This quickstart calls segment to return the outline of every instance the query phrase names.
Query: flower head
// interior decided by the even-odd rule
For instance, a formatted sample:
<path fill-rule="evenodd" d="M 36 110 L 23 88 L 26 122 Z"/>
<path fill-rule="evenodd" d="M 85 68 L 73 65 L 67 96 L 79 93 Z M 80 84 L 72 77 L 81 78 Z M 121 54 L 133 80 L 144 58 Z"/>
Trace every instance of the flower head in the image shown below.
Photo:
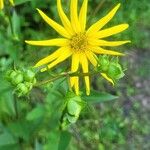
<path fill-rule="evenodd" d="M 104 55 L 102 54 L 108 55 L 123 56 L 124 54 L 114 51 L 102 48 L 102 46 L 120 46 L 131 41 L 107 41 L 102 39 L 121 32 L 128 28 L 128 24 L 120 24 L 116 26 L 105 29 L 102 29 L 114 16 L 120 6 L 120 3 L 116 6 L 105 16 L 92 25 L 88 29 L 86 28 L 87 14 L 87 10 L 88 0 L 83 0 L 82 5 L 78 16 L 78 0 L 70 0 L 70 21 L 64 12 L 62 8 L 61 0 L 57 0 L 57 7 L 60 18 L 63 24 L 61 25 L 57 23 L 50 18 L 43 12 L 41 10 L 37 9 L 39 13 L 44 20 L 46 22 L 64 38 L 59 38 L 47 40 L 37 41 L 27 41 L 25 42 L 32 45 L 45 46 L 55 46 L 59 47 L 55 52 L 44 58 L 37 63 L 34 67 L 43 67 L 40 71 L 45 71 L 48 69 L 50 69 L 65 60 L 71 56 L 72 60 L 71 67 L 71 72 L 77 72 L 80 64 L 84 74 L 89 72 L 89 61 L 93 66 L 97 66 L 97 61 L 96 54 Z M 79 92 L 79 76 L 70 77 L 70 85 L 75 91 L 78 96 Z M 89 76 L 85 76 L 84 78 L 86 86 L 86 92 L 88 96 L 90 93 L 90 85 Z M 108 78 L 107 74 L 102 73 L 101 75 L 109 81 L 112 80 Z"/>

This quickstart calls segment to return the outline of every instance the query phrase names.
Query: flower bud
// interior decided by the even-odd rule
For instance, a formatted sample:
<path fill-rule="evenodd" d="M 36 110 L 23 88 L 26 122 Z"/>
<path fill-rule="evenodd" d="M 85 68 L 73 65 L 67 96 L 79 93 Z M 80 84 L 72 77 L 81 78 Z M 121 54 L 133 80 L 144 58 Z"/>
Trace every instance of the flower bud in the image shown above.
<path fill-rule="evenodd" d="M 73 100 L 69 100 L 67 106 L 68 113 L 73 116 L 75 116 L 79 117 L 79 115 L 81 111 L 82 108 L 80 104 L 79 103 L 79 102 Z"/>
<path fill-rule="evenodd" d="M 109 66 L 108 70 L 107 75 L 111 77 L 112 79 L 117 80 L 123 77 L 124 75 L 121 65 L 117 63 L 111 63 Z"/>
<path fill-rule="evenodd" d="M 13 85 L 17 85 L 22 82 L 23 82 L 23 77 L 22 73 L 17 73 L 12 79 L 12 81 L 11 81 Z"/>
<path fill-rule="evenodd" d="M 11 81 L 10 74 L 14 71 L 12 70 L 8 70 L 5 75 L 5 77 L 7 81 Z"/>
<path fill-rule="evenodd" d="M 31 70 L 26 70 L 24 73 L 24 77 L 26 81 L 30 81 L 29 82 L 34 80 L 35 76 L 35 73 Z"/>
<path fill-rule="evenodd" d="M 62 115 L 61 126 L 62 129 L 67 129 L 69 126 L 70 125 L 74 123 L 78 120 L 80 113 L 83 107 L 83 102 L 80 96 L 75 95 L 73 92 L 68 92 L 66 97 L 66 101 L 64 110 Z"/>
<path fill-rule="evenodd" d="M 17 75 L 17 71 L 12 70 L 12 71 L 9 76 L 10 76 L 10 80 L 15 79 L 13 78 Z"/>
<path fill-rule="evenodd" d="M 26 82 L 24 83 L 26 87 L 27 87 L 29 91 L 33 88 L 33 84 L 29 82 Z"/>
<path fill-rule="evenodd" d="M 99 70 L 100 70 L 104 72 L 106 72 L 108 69 L 109 65 L 110 61 L 109 63 L 109 58 L 108 57 L 104 55 L 105 56 L 100 56 L 99 59 L 99 64 L 98 62 L 99 66 L 98 65 Z"/>
<path fill-rule="evenodd" d="M 16 92 L 19 97 L 27 94 L 29 91 L 26 85 L 22 83 L 20 83 L 17 85 Z"/>
<path fill-rule="evenodd" d="M 69 122 L 70 123 L 75 123 L 78 119 L 79 116 L 72 116 L 68 114 L 66 114 L 67 119 Z"/>
<path fill-rule="evenodd" d="M 64 114 L 64 115 L 61 122 L 60 126 L 62 130 L 65 130 L 69 127 L 70 123 L 68 120 L 67 114 Z"/>

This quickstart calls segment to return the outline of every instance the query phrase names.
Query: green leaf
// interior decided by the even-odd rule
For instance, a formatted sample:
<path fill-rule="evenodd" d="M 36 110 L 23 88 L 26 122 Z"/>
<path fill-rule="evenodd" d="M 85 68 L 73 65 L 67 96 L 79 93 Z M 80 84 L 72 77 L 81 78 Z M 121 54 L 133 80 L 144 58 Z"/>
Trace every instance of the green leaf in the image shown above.
<path fill-rule="evenodd" d="M 32 111 L 28 113 L 26 119 L 32 121 L 30 120 L 35 120 L 40 118 L 44 116 L 45 112 L 45 110 L 43 106 L 41 105 L 38 106 L 32 110 Z"/>
<path fill-rule="evenodd" d="M 14 102 L 13 97 L 11 92 L 13 92 L 9 89 L 11 89 L 7 82 L 5 80 L 3 75 L 1 73 L 0 75 L 0 79 L 1 83 L 0 90 L 0 115 L 1 113 L 3 114 L 5 113 L 11 116 L 14 116 L 15 114 Z"/>
<path fill-rule="evenodd" d="M 97 91 L 93 90 L 93 92 L 92 90 L 90 96 L 83 95 L 82 98 L 83 99 L 90 103 L 96 103 L 105 102 L 117 99 L 119 97 L 108 93 L 104 93 Z"/>
<path fill-rule="evenodd" d="M 15 12 L 17 11 L 13 11 L 12 19 L 12 23 L 14 35 L 15 37 L 13 38 L 18 39 L 19 39 L 20 29 L 20 19 L 17 13 Z"/>
<path fill-rule="evenodd" d="M 47 138 L 48 139 L 48 143 L 44 145 L 44 149 L 49 150 L 58 150 L 59 139 L 60 137 L 60 132 L 55 130 L 54 130 L 50 132 Z"/>
<path fill-rule="evenodd" d="M 17 141 L 11 133 L 4 127 L 2 126 L 4 125 L 0 124 L 0 130 L 1 128 L 0 137 L 0 150 L 2 146 L 11 145 L 12 144 L 16 144 L 17 142 Z"/>
<path fill-rule="evenodd" d="M 60 142 L 59 140 L 58 150 L 66 150 L 67 149 L 71 139 L 71 134 L 69 132 L 65 131 L 63 131 L 60 136 Z"/>
<path fill-rule="evenodd" d="M 11 132 L 16 138 L 20 138 L 20 136 L 23 140 L 28 141 L 29 141 L 30 137 L 30 133 L 32 132 L 30 124 L 26 121 L 24 120 L 20 120 L 15 122 L 9 123 L 9 125 L 7 126 Z"/>
<path fill-rule="evenodd" d="M 15 5 L 20 5 L 25 3 L 29 1 L 33 1 L 31 0 L 15 0 L 14 3 L 15 1 Z"/>
<path fill-rule="evenodd" d="M 17 143 L 16 142 L 16 141 L 10 133 L 6 132 L 2 133 L 4 134 L 0 134 L 0 146 L 8 145 L 13 144 Z"/>

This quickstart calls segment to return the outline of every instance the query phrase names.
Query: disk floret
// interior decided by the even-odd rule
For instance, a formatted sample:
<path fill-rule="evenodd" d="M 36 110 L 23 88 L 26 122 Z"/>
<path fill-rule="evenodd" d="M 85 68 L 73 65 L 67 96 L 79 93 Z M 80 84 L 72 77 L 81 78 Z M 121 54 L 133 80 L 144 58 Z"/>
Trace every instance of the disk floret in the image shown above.
<path fill-rule="evenodd" d="M 88 43 L 87 37 L 85 33 L 80 33 L 75 35 L 71 38 L 70 44 L 71 48 L 74 52 L 83 52 L 87 49 Z"/>

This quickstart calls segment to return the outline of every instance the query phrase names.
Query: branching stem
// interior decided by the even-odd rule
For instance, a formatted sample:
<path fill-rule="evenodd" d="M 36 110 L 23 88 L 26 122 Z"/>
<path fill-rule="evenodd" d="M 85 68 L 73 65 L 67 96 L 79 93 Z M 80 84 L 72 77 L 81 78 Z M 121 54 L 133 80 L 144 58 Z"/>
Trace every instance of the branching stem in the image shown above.
<path fill-rule="evenodd" d="M 70 76 L 69 77 L 79 76 L 79 77 L 83 76 L 81 77 L 95 75 L 95 74 L 99 74 L 101 72 L 97 71 L 94 71 L 90 73 L 88 71 L 88 73 L 74 72 L 75 73 L 69 72 L 63 72 L 57 75 L 54 75 L 56 76 L 48 80 L 42 81 L 38 83 L 35 85 L 36 87 L 49 83 L 64 77 Z"/>

